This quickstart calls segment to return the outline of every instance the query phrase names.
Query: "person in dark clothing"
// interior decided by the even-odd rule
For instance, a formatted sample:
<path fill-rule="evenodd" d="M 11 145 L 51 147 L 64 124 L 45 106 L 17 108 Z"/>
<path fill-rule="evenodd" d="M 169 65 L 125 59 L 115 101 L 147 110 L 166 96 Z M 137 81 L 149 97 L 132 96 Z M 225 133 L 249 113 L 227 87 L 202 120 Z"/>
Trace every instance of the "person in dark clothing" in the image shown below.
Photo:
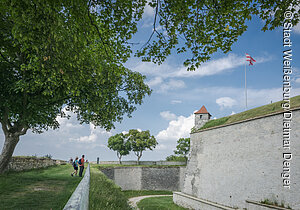
<path fill-rule="evenodd" d="M 86 156 L 82 155 L 82 158 L 78 161 L 79 167 L 79 177 L 82 177 L 83 169 L 84 171 L 84 160 L 85 162 L 84 157 Z"/>
<path fill-rule="evenodd" d="M 77 176 L 78 166 L 78 158 L 77 156 L 74 162 L 73 161 L 74 172 L 72 173 L 71 174 L 72 177 L 73 175 Z"/>

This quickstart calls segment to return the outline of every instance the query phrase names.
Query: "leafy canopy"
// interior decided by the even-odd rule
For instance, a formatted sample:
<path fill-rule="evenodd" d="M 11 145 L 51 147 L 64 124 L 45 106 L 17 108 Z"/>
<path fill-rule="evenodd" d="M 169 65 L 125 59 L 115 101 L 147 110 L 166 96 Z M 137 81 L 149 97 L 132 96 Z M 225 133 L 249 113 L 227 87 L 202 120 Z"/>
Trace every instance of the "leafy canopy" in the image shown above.
<path fill-rule="evenodd" d="M 177 142 L 176 150 L 174 150 L 174 153 L 177 155 L 181 155 L 185 157 L 186 157 L 190 150 L 190 138 L 180 138 Z"/>
<path fill-rule="evenodd" d="M 131 51 L 128 41 L 137 30 L 136 23 L 140 20 L 145 2 L 143 0 L 99 1 L 76 0 L 72 1 L 56 0 L 1 0 L 0 5 L 0 26 L 1 30 L 0 37 L 0 120 L 5 132 L 14 132 L 30 128 L 34 131 L 40 132 L 44 129 L 59 127 L 56 117 L 59 113 L 62 117 L 66 117 L 63 107 L 76 113 L 78 120 L 82 123 L 93 122 L 94 125 L 110 129 L 114 127 L 113 122 L 121 121 L 124 114 L 130 115 L 136 108 L 135 106 L 142 103 L 143 98 L 151 93 L 150 88 L 144 83 L 145 77 L 124 67 L 123 63 L 129 58 Z"/>
<path fill-rule="evenodd" d="M 150 135 L 150 134 L 149 130 L 145 131 L 139 131 L 135 129 L 131 129 L 128 134 L 126 134 L 128 137 L 128 139 L 131 144 L 132 149 L 138 158 L 142 156 L 142 152 L 148 149 L 151 150 L 153 150 L 156 146 L 158 143 L 153 135 Z"/>
<path fill-rule="evenodd" d="M 220 0 L 216 1 L 208 0 L 189 0 L 185 1 L 179 0 L 152 0 L 150 4 L 156 10 L 153 25 L 153 31 L 147 43 L 135 54 L 142 57 L 147 61 L 152 61 L 160 64 L 172 53 L 186 53 L 189 58 L 185 60 L 184 64 L 190 70 L 194 70 L 202 63 L 210 59 L 211 55 L 219 50 L 225 53 L 231 51 L 231 47 L 237 40 L 247 29 L 247 23 L 251 20 L 253 16 L 258 16 L 265 24 L 262 29 L 264 31 L 273 29 L 282 26 L 283 22 L 286 21 L 284 15 L 285 11 L 290 10 L 293 14 L 291 22 L 294 26 L 299 22 L 300 14 L 299 6 L 300 0 L 246 0 L 242 1 L 238 0 Z"/>
<path fill-rule="evenodd" d="M 110 137 L 108 140 L 108 148 L 117 152 L 117 155 L 120 160 L 122 156 L 128 155 L 131 150 L 131 146 L 129 141 L 126 140 L 126 136 L 122 133 L 121 133 Z"/>

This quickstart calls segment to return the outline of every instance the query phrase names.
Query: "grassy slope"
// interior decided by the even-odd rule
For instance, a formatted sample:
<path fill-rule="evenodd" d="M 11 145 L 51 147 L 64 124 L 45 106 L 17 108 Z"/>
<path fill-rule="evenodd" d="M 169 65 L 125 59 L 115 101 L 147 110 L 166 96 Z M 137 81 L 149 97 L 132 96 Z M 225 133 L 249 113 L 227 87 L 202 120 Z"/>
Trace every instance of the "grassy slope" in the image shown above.
<path fill-rule="evenodd" d="M 160 190 L 156 191 L 152 190 L 124 190 L 126 191 L 122 191 L 125 196 L 127 197 L 125 198 L 130 198 L 135 197 L 149 195 L 172 195 L 173 193 L 172 191 L 168 191 Z"/>
<path fill-rule="evenodd" d="M 23 172 L 11 172 L 0 176 L 0 209 L 31 209 L 29 210 L 38 209 L 62 209 L 77 186 L 81 179 L 77 177 L 71 177 L 72 167 L 71 165 L 62 165 L 46 168 L 48 169 L 39 169 Z"/>
<path fill-rule="evenodd" d="M 221 118 L 215 120 L 211 120 L 204 125 L 200 130 L 217 126 L 222 125 L 224 125 L 244 120 L 269 114 L 276 112 L 283 111 L 282 106 L 281 108 L 282 101 L 281 101 L 263 106 L 249 110 L 233 115 Z M 296 97 L 291 98 L 291 108 L 300 107 L 300 96 L 296 96 Z"/>
<path fill-rule="evenodd" d="M 89 209 L 95 210 L 99 209 L 112 210 L 127 210 L 131 209 L 127 202 L 127 198 L 125 197 L 121 191 L 121 188 L 116 185 L 115 185 L 113 181 L 108 179 L 98 168 L 96 165 L 89 165 L 91 166 L 90 170 L 91 174 L 90 186 L 89 197 Z"/>
<path fill-rule="evenodd" d="M 173 203 L 172 197 L 154 197 L 152 198 L 146 198 L 142 200 L 137 204 L 139 208 L 139 209 L 144 210 L 185 210 L 185 208 L 178 206 L 177 205 Z"/>

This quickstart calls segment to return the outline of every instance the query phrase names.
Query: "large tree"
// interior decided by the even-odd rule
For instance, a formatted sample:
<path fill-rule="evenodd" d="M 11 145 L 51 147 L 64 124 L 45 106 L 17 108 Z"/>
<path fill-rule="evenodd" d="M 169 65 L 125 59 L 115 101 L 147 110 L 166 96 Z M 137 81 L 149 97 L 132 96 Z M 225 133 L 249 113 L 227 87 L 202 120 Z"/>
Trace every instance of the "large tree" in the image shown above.
<path fill-rule="evenodd" d="M 140 158 L 142 157 L 143 151 L 148 150 L 146 149 L 152 150 L 155 148 L 158 143 L 153 135 L 150 135 L 150 134 L 149 130 L 145 131 L 140 131 L 135 129 L 131 129 L 128 134 L 126 134 L 127 137 L 129 142 L 130 142 L 132 150 L 135 154 L 137 157 L 137 164 L 139 165 Z"/>
<path fill-rule="evenodd" d="M 0 174 L 5 170 L 21 135 L 25 135 L 29 128 L 34 132 L 41 132 L 50 128 L 54 129 L 59 127 L 56 116 L 67 117 L 63 110 L 70 110 L 76 113 L 78 119 L 82 124 L 91 122 L 95 125 L 108 129 L 114 128 L 113 123 L 121 120 L 124 114 L 130 115 L 135 109 L 137 104 L 141 104 L 144 97 L 151 92 L 149 88 L 144 82 L 145 77 L 124 67 L 123 63 L 129 58 L 131 51 L 128 41 L 137 30 L 136 23 L 141 17 L 145 1 L 139 0 L 106 1 L 78 0 L 1 0 L 0 5 L 0 119 L 5 138 L 4 144 L 0 158 Z"/>
<path fill-rule="evenodd" d="M 119 160 L 119 163 L 122 164 L 121 159 L 123 158 L 121 157 L 127 155 L 130 153 L 131 149 L 131 145 L 129 141 L 128 142 L 125 134 L 121 133 L 110 137 L 108 140 L 108 148 L 117 152 L 117 156 Z"/>

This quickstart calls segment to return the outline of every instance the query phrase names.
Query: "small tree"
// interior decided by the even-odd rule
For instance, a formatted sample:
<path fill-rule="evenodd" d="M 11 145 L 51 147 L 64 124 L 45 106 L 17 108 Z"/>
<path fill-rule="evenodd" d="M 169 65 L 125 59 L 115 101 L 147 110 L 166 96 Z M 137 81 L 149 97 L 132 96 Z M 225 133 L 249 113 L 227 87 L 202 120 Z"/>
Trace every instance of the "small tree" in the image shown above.
<path fill-rule="evenodd" d="M 119 160 L 119 163 L 122 164 L 121 160 L 122 156 L 128 155 L 131 150 L 131 146 L 129 141 L 126 141 L 126 136 L 122 133 L 121 133 L 110 137 L 108 140 L 108 148 L 117 152 L 117 156 Z"/>
<path fill-rule="evenodd" d="M 155 138 L 154 136 L 151 136 L 149 130 L 145 131 L 140 131 L 133 129 L 131 129 L 127 135 L 128 137 L 129 142 L 131 143 L 132 151 L 134 151 L 134 152 L 138 159 L 137 158 L 137 163 L 139 166 L 139 162 L 142 155 L 143 151 L 148 150 L 146 149 L 153 150 L 153 148 L 155 148 L 158 143 Z"/>
<path fill-rule="evenodd" d="M 186 158 L 182 156 L 171 155 L 166 157 L 166 161 L 175 161 L 182 162 L 186 161 Z"/>
<path fill-rule="evenodd" d="M 176 150 L 174 150 L 174 153 L 177 155 L 183 156 L 187 162 L 187 156 L 190 149 L 190 138 L 180 138 L 177 142 Z"/>

